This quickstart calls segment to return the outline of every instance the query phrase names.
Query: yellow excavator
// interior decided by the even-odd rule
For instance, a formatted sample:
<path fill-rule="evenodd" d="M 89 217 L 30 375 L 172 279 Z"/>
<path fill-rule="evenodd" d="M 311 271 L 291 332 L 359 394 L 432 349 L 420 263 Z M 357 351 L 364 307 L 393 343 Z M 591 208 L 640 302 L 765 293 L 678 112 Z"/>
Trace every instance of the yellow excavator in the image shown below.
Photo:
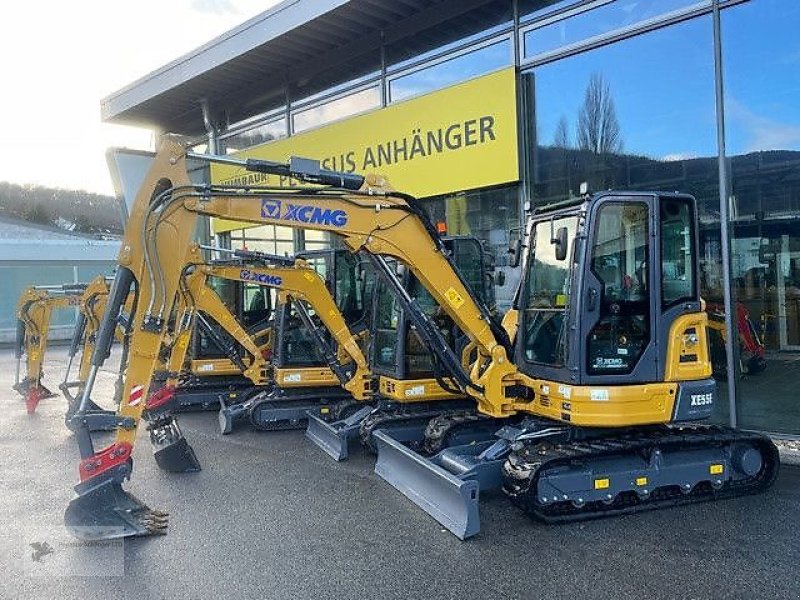
<path fill-rule="evenodd" d="M 371 431 L 378 427 L 385 428 L 395 422 L 406 428 L 413 422 L 424 424 L 443 411 L 470 410 L 475 404 L 449 378 L 448 374 L 419 332 L 414 320 L 400 302 L 394 289 L 398 282 L 417 303 L 425 318 L 430 320 L 450 348 L 457 353 L 469 350 L 468 340 L 450 317 L 446 314 L 418 280 L 405 266 L 395 261 L 387 261 L 397 275 L 397 282 L 390 283 L 378 278 L 372 289 L 373 308 L 370 323 L 370 365 L 375 378 L 373 401 L 368 404 L 352 400 L 340 401 L 324 414 L 310 413 L 306 437 L 335 460 L 345 460 L 349 455 L 350 441 L 360 437 L 363 444 L 375 452 Z M 472 291 L 494 314 L 495 310 L 494 289 L 496 282 L 493 258 L 476 237 L 442 235 L 441 241 L 454 266 Z"/>
<path fill-rule="evenodd" d="M 263 430 L 305 427 L 307 410 L 328 406 L 333 399 L 345 397 L 366 401 L 371 397 L 371 376 L 356 333 L 352 331 L 324 279 L 312 265 L 313 261 L 351 273 L 353 269 L 335 258 L 342 251 L 326 250 L 306 253 L 300 258 L 275 256 L 246 250 L 233 250 L 204 246 L 207 250 L 231 255 L 232 259 L 203 262 L 197 252 L 184 268 L 179 289 L 179 317 L 169 354 L 166 382 L 147 399 L 147 414 L 173 412 L 180 399 L 189 344 L 197 322 L 228 356 L 227 364 L 217 358 L 201 379 L 195 361 L 191 361 L 191 385 L 204 388 L 204 394 L 217 393 L 217 402 L 221 402 L 220 421 L 221 433 L 230 433 L 235 420 L 247 414 L 252 425 Z M 277 297 L 268 303 L 275 306 L 276 324 L 269 322 L 253 336 L 247 332 L 209 284 L 209 280 L 252 284 Z M 230 374 L 237 369 L 247 383 L 230 389 L 230 383 L 215 386 L 208 372 Z M 337 295 L 349 306 L 349 295 L 340 289 Z M 246 357 L 240 356 L 234 344 L 241 346 L 247 353 Z M 236 404 L 226 404 L 224 396 L 237 398 Z M 299 324 L 290 319 L 289 309 L 298 316 Z M 227 334 L 224 339 L 215 325 Z"/>
<path fill-rule="evenodd" d="M 517 333 L 513 341 L 462 279 L 421 205 L 414 198 L 392 190 L 381 177 L 326 171 L 314 160 L 293 158 L 287 163 L 190 154 L 176 138 L 165 137 L 138 194 L 120 250 L 119 265 L 97 347 L 111 337 L 114 312 L 134 284 L 138 298 L 133 316 L 131 352 L 115 441 L 97 451 L 86 428 L 74 428 L 81 455 L 77 495 L 65 512 L 65 524 L 74 535 L 88 539 L 165 534 L 168 515 L 148 507 L 121 488 L 132 472 L 131 454 L 143 403 L 179 286 L 181 267 L 175 259 L 190 244 L 198 215 L 249 222 L 302 227 L 336 233 L 349 250 L 364 253 L 393 289 L 450 381 L 475 402 L 475 412 L 444 412 L 412 435 L 393 427 L 371 431 L 379 451 L 376 470 L 461 538 L 475 534 L 479 488 L 501 485 L 515 503 L 534 516 L 552 522 L 598 517 L 762 491 L 771 485 L 778 471 L 777 449 L 767 437 L 697 422 L 710 416 L 715 398 L 706 340 L 706 317 L 699 294 L 696 207 L 690 195 L 653 192 L 607 192 L 532 211 L 518 253 L 523 280 L 517 298 Z M 262 188 L 193 184 L 188 175 L 187 161 L 213 161 L 301 182 L 294 187 Z M 397 278 L 387 259 L 404 263 L 469 340 L 457 355 Z M 493 419 L 498 429 L 489 437 L 475 421 Z M 420 454 L 407 444 L 420 434 L 428 455 Z M 99 362 L 93 360 L 85 400 Z"/>
<path fill-rule="evenodd" d="M 87 379 L 98 330 L 106 309 L 110 279 L 99 275 L 87 285 L 78 302 L 78 315 L 68 351 L 68 360 L 63 380 L 58 386 L 67 400 L 68 406 L 65 419 L 68 423 L 78 406 L 78 399 L 81 395 Z M 89 399 L 86 413 L 91 416 L 88 422 L 93 431 L 114 430 L 115 411 L 102 408 Z M 123 344 L 123 355 L 119 366 L 116 387 L 117 392 L 113 400 L 113 406 L 118 405 L 121 392 L 121 379 L 123 375 L 126 361 L 126 338 L 125 319 L 132 309 L 128 301 L 117 323 L 115 338 Z M 72 365 L 79 351 L 81 352 L 77 379 L 71 380 Z"/>
<path fill-rule="evenodd" d="M 78 325 L 85 316 L 83 298 L 98 291 L 109 291 L 104 277 L 99 276 L 88 284 L 84 283 L 30 286 L 24 290 L 18 301 L 16 313 L 17 323 L 15 346 L 16 372 L 14 389 L 25 397 L 27 412 L 32 415 L 42 399 L 55 396 L 43 383 L 43 363 L 48 344 L 48 335 L 53 311 L 64 309 L 79 309 Z M 26 375 L 21 379 L 21 362 L 24 355 L 26 363 Z"/>

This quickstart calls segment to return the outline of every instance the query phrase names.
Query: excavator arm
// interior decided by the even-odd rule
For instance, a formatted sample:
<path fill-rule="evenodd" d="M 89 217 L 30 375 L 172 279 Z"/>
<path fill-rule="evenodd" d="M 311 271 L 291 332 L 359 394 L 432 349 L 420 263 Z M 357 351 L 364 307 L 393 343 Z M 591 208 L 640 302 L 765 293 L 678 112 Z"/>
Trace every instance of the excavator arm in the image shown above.
<path fill-rule="evenodd" d="M 47 348 L 51 317 L 54 310 L 79 306 L 81 297 L 87 286 L 83 284 L 67 284 L 51 286 L 31 286 L 25 290 L 18 301 L 17 310 L 17 330 L 15 347 L 16 367 L 16 378 L 14 389 L 24 396 L 28 414 L 33 414 L 40 400 L 56 395 L 42 384 L 44 358 Z M 21 362 L 23 354 L 26 358 L 26 373 L 24 378 L 20 380 Z"/>
<path fill-rule="evenodd" d="M 156 364 L 168 332 L 168 321 L 178 292 L 186 248 L 190 247 L 198 216 L 219 217 L 253 223 L 278 225 L 333 232 L 352 252 L 363 251 L 392 284 L 420 330 L 459 386 L 476 399 L 481 410 L 497 416 L 509 413 L 513 399 L 506 397 L 506 388 L 514 383 L 515 366 L 507 359 L 510 348 L 507 336 L 462 280 L 425 213 L 411 197 L 392 191 L 382 178 L 326 171 L 315 162 L 295 158 L 287 165 L 262 161 L 234 161 L 225 157 L 189 156 L 177 138 L 165 137 L 133 205 L 118 259 L 119 266 L 92 360 L 92 366 L 74 427 L 81 454 L 79 494 L 67 510 L 65 521 L 75 535 L 88 538 L 145 535 L 165 532 L 165 515 L 152 510 L 123 491 L 120 484 L 131 475 L 133 446 Z M 81 425 L 81 418 L 98 369 L 108 355 L 116 317 L 131 288 L 135 294 L 130 345 L 131 353 L 118 415 L 119 425 L 114 443 L 97 452 L 87 429 Z M 401 285 L 384 257 L 392 257 L 406 264 L 474 345 L 479 358 L 469 372 Z M 250 188 L 192 184 L 186 163 L 190 158 L 235 163 L 249 170 L 290 177 L 315 187 Z M 323 309 L 317 313 L 334 335 L 340 335 L 347 327 Z M 341 340 L 356 354 L 356 340 Z"/>

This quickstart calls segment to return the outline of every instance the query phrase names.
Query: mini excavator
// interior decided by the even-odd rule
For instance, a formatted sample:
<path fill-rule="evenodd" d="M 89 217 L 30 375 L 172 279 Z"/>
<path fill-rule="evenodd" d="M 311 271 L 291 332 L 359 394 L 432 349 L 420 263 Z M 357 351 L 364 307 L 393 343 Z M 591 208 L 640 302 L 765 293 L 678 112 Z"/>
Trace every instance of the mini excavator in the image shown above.
<path fill-rule="evenodd" d="M 230 254 L 233 258 L 203 263 L 197 255 L 184 269 L 180 285 L 180 317 L 168 361 L 168 380 L 147 401 L 147 414 L 174 410 L 176 399 L 179 404 L 182 390 L 181 370 L 196 319 L 229 357 L 230 367 L 217 361 L 214 371 L 228 373 L 237 368 L 247 383 L 235 385 L 232 392 L 229 381 L 224 390 L 217 386 L 220 409 L 220 426 L 223 433 L 230 433 L 235 420 L 247 415 L 254 428 L 265 430 L 305 427 L 306 411 L 330 404 L 330 400 L 344 397 L 367 401 L 371 394 L 370 371 L 357 339 L 345 319 L 345 312 L 351 320 L 363 304 L 363 298 L 354 298 L 350 292 L 355 281 L 335 287 L 336 300 L 319 271 L 331 274 L 332 279 L 341 282 L 355 276 L 355 263 L 346 251 L 326 250 L 305 253 L 297 258 L 276 256 L 253 251 L 203 247 L 218 253 Z M 209 279 L 255 285 L 265 297 L 274 292 L 275 319 L 257 333 L 267 344 L 260 344 L 246 331 L 208 283 Z M 190 385 L 203 388 L 214 385 L 209 376 L 201 378 L 193 373 Z M 226 395 L 240 400 L 228 406 L 222 398 Z M 233 340 L 246 351 L 247 357 L 240 356 Z M 215 324 L 228 335 L 223 338 L 216 333 Z"/>
<path fill-rule="evenodd" d="M 374 429 L 390 427 L 394 421 L 404 428 L 414 422 L 423 424 L 444 411 L 469 411 L 475 403 L 453 383 L 428 345 L 408 311 L 404 309 L 392 285 L 382 277 L 375 282 L 370 329 L 370 366 L 376 378 L 373 398 L 368 404 L 352 399 L 337 402 L 322 415 L 310 411 L 306 437 L 336 461 L 348 458 L 350 441 L 358 438 L 369 450 L 376 451 L 371 434 Z M 454 266 L 472 291 L 494 313 L 494 264 L 492 256 L 477 238 L 469 236 L 442 236 L 441 241 Z M 459 353 L 468 348 L 468 339 L 413 274 L 402 264 L 390 259 L 389 264 L 394 270 L 399 284 L 416 301 L 418 306 L 453 351 Z"/>
<path fill-rule="evenodd" d="M 132 471 L 132 450 L 148 387 L 176 297 L 182 268 L 175 260 L 191 242 L 197 217 L 204 215 L 254 223 L 277 224 L 334 232 L 351 252 L 362 252 L 391 286 L 450 382 L 475 404 L 471 413 L 445 411 L 423 426 L 378 428 L 370 433 L 379 451 L 376 471 L 461 538 L 475 535 L 479 489 L 501 486 L 512 501 L 537 519 L 557 523 L 760 492 L 772 484 L 778 471 L 778 452 L 768 437 L 698 422 L 711 416 L 715 394 L 707 348 L 706 317 L 699 294 L 696 206 L 692 197 L 672 192 L 603 192 L 530 212 L 524 240 L 517 247 L 522 279 L 516 302 L 516 335 L 513 340 L 462 278 L 418 200 L 391 189 L 382 178 L 325 170 L 314 160 L 293 158 L 287 163 L 190 154 L 179 140 L 165 136 L 137 196 L 120 250 L 119 265 L 96 348 L 113 334 L 113 316 L 132 286 L 138 294 L 132 319 L 131 350 L 114 442 L 97 451 L 87 430 L 75 427 L 80 454 L 78 494 L 64 513 L 67 527 L 77 537 L 92 539 L 164 534 L 167 526 L 167 513 L 151 509 L 121 487 Z M 300 182 L 292 187 L 241 187 L 191 183 L 188 174 L 187 160 L 219 162 Z M 398 278 L 389 260 L 405 264 L 469 341 L 457 355 Z M 99 362 L 95 359 L 76 419 L 80 416 Z"/>
<path fill-rule="evenodd" d="M 33 414 L 41 399 L 56 396 L 43 383 L 43 363 L 48 344 L 48 334 L 53 311 L 69 308 L 78 310 L 76 324 L 69 350 L 69 361 L 65 378 L 59 387 L 70 401 L 69 389 L 79 386 L 79 382 L 67 382 L 73 359 L 85 338 L 85 356 L 90 356 L 94 328 L 97 323 L 97 314 L 102 315 L 105 299 L 108 293 L 108 284 L 104 276 L 98 276 L 88 283 L 31 286 L 25 289 L 19 299 L 17 309 L 17 325 L 15 345 L 16 375 L 14 389 L 25 396 L 28 414 Z M 22 356 L 26 356 L 26 376 L 20 380 Z M 102 410 L 95 405 L 91 405 L 92 410 Z"/>

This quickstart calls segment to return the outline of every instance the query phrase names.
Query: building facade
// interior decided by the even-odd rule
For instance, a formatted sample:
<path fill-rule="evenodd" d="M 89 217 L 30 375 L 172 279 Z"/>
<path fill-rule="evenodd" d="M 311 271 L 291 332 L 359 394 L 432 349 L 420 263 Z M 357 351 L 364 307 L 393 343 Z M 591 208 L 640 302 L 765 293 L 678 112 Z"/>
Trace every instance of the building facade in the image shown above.
<path fill-rule="evenodd" d="M 50 227 L 38 226 L 26 221 L 0 217 L 0 277 L 3 283 L 0 287 L 0 343 L 11 343 L 15 339 L 17 302 L 24 289 L 31 285 L 56 285 L 90 281 L 99 274 L 112 275 L 116 266 L 116 256 L 119 250 L 119 242 L 73 234 Z M 55 311 L 51 320 L 50 339 L 59 340 L 71 339 L 77 316 L 77 307 Z"/>
<path fill-rule="evenodd" d="M 721 325 L 711 332 L 719 392 L 716 419 L 746 428 L 796 436 L 800 433 L 800 408 L 790 384 L 800 373 L 800 52 L 800 5 L 790 0 L 402 0 L 289 0 L 102 101 L 108 121 L 147 124 L 189 135 L 216 151 L 284 160 L 290 155 L 308 155 L 335 169 L 386 172 L 395 186 L 420 197 L 437 222 L 446 223 L 449 232 L 477 234 L 493 250 L 498 268 L 507 270 L 507 285 L 497 293 L 501 306 L 510 305 L 515 279 L 505 251 L 520 227 L 526 202 L 534 206 L 574 197 L 584 182 L 592 189 L 675 190 L 694 194 L 700 207 L 702 291 L 710 313 Z M 224 242 L 280 253 L 329 244 L 324 235 L 278 227 L 245 228 L 237 224 L 217 223 L 214 230 Z M 243 174 L 219 169 L 211 173 L 219 181 L 234 181 Z"/>

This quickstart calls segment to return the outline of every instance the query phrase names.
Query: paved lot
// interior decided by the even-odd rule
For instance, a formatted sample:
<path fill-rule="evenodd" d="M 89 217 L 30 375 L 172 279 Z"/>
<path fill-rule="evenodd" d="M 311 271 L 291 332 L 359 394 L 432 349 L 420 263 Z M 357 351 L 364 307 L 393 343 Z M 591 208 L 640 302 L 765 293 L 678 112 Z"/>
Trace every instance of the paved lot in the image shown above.
<path fill-rule="evenodd" d="M 171 511 L 170 535 L 96 547 L 73 543 L 58 527 L 76 477 L 76 448 L 63 423 L 63 398 L 44 400 L 35 418 L 27 418 L 22 401 L 11 389 L 14 362 L 9 351 L 0 351 L 0 389 L 6 390 L 0 421 L 0 511 L 4 524 L 0 538 L 0 598 L 436 598 L 775 598 L 800 598 L 796 569 L 800 559 L 800 468 L 785 468 L 776 486 L 766 495 L 569 526 L 546 526 L 530 521 L 498 495 L 482 501 L 483 533 L 468 542 L 459 541 L 372 473 L 372 459 L 358 452 L 348 463 L 336 464 L 307 443 L 300 432 L 260 434 L 244 430 L 223 438 L 217 434 L 215 413 L 186 415 L 181 424 L 204 466 L 202 473 L 176 476 L 162 473 L 154 466 L 148 441 L 137 445 L 135 479 L 126 487 L 152 506 Z M 54 349 L 48 362 L 49 382 L 56 387 L 64 350 Z M 29 543 L 46 541 L 55 551 L 34 562 Z M 96 400 L 109 399 L 113 375 L 104 372 Z"/>

